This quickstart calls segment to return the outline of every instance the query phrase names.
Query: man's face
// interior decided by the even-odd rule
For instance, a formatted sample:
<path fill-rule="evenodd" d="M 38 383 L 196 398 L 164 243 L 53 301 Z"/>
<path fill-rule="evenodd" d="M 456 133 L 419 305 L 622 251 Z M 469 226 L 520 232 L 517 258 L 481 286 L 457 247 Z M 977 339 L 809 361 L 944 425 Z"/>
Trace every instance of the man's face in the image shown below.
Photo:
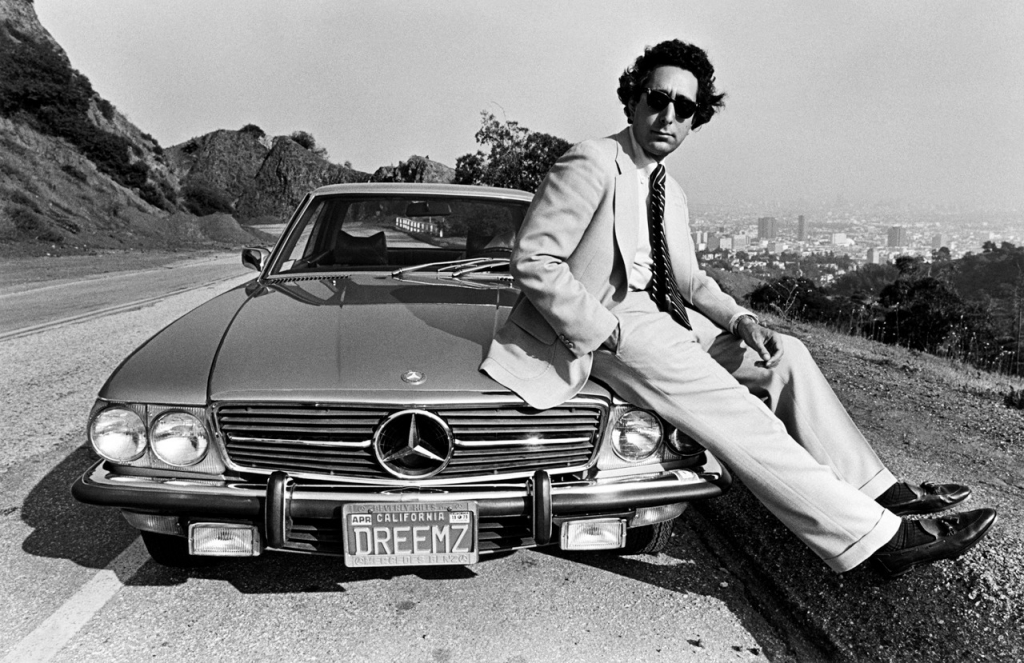
<path fill-rule="evenodd" d="M 671 103 L 657 113 L 648 106 L 647 94 L 643 93 L 638 100 L 630 104 L 633 115 L 632 129 L 637 142 L 650 157 L 660 160 L 669 155 L 679 147 L 689 132 L 693 121 L 693 116 L 681 122 L 676 120 L 674 107 Z M 695 102 L 697 97 L 698 85 L 696 77 L 689 71 L 673 66 L 663 66 L 655 69 L 648 78 L 644 87 L 661 91 L 673 98 L 683 96 Z"/>

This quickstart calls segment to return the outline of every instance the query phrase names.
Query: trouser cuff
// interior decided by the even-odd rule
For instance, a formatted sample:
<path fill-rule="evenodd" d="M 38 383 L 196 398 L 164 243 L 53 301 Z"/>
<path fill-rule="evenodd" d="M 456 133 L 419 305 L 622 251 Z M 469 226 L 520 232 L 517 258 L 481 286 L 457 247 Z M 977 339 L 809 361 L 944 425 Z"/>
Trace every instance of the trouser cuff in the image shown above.
<path fill-rule="evenodd" d="M 824 560 L 827 565 L 836 573 L 843 573 L 860 565 L 895 536 L 902 522 L 901 518 L 882 508 L 881 516 L 873 529 L 867 534 L 836 557 Z"/>
<path fill-rule="evenodd" d="M 859 487 L 859 491 L 871 499 L 876 499 L 892 486 L 897 483 L 896 477 L 887 469 L 883 468 L 873 477 L 863 485 Z"/>

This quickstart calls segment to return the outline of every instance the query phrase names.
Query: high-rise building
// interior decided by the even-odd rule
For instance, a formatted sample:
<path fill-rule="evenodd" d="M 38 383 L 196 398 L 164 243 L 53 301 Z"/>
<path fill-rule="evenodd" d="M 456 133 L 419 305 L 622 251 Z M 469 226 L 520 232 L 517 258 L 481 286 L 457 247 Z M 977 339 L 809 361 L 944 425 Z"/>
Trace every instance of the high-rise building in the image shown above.
<path fill-rule="evenodd" d="M 797 241 L 806 241 L 807 235 L 806 221 L 804 215 L 798 215 L 798 222 Z"/>
<path fill-rule="evenodd" d="M 758 240 L 772 240 L 776 238 L 777 234 L 777 220 L 773 217 L 762 217 L 758 219 Z"/>
<path fill-rule="evenodd" d="M 867 250 L 866 262 L 870 264 L 880 264 L 882 255 L 881 251 L 878 248 L 872 247 Z"/>
<path fill-rule="evenodd" d="M 888 237 L 887 246 L 892 247 L 903 247 L 907 246 L 907 236 L 906 229 L 900 226 L 892 226 L 888 232 Z"/>
<path fill-rule="evenodd" d="M 943 239 L 943 234 L 935 234 L 931 240 L 931 249 L 938 249 L 944 246 Z"/>
<path fill-rule="evenodd" d="M 847 244 L 847 237 L 846 233 L 832 233 L 830 237 L 830 244 L 835 245 L 841 246 Z"/>

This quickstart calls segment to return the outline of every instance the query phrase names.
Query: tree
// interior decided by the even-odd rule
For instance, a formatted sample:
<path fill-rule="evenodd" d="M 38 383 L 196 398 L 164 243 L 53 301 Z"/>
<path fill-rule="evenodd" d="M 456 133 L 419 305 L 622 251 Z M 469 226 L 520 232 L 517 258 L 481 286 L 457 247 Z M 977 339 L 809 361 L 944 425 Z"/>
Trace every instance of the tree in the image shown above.
<path fill-rule="evenodd" d="M 895 259 L 895 266 L 901 277 L 913 278 L 919 272 L 923 264 L 923 259 L 918 256 L 903 255 L 899 256 Z"/>
<path fill-rule="evenodd" d="M 532 192 L 536 190 L 552 165 L 572 145 L 564 139 L 544 133 L 534 132 L 514 121 L 499 122 L 490 112 L 481 111 L 481 127 L 474 136 L 479 146 L 486 149 L 457 158 L 455 182 L 465 184 L 477 184 L 522 190 Z"/>

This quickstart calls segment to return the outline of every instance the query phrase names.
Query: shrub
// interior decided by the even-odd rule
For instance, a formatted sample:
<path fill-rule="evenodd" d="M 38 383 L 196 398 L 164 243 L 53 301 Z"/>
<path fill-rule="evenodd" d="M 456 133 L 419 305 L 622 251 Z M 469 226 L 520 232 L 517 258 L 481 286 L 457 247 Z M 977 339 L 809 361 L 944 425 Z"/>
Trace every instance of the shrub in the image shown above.
<path fill-rule="evenodd" d="M 102 115 L 109 121 L 113 120 L 115 109 L 112 103 L 101 97 L 96 97 L 96 104 Z"/>
<path fill-rule="evenodd" d="M 42 210 L 37 201 L 21 190 L 15 190 L 9 194 L 9 200 L 13 203 L 29 209 L 37 213 L 42 213 Z"/>
<path fill-rule="evenodd" d="M 748 297 L 751 306 L 760 310 L 771 311 L 809 321 L 827 321 L 833 318 L 836 307 L 821 288 L 808 279 L 783 276 L 757 288 Z"/>
<path fill-rule="evenodd" d="M 306 149 L 312 152 L 319 157 L 326 159 L 328 156 L 327 149 L 318 146 L 315 139 L 311 133 L 302 130 L 293 132 L 290 136 L 291 139 Z"/>
<path fill-rule="evenodd" d="M 61 170 L 73 178 L 83 183 L 87 182 L 87 174 L 75 165 L 71 164 L 65 164 L 61 166 Z"/>
<path fill-rule="evenodd" d="M 247 124 L 240 129 L 240 133 L 244 133 L 251 134 L 257 138 L 262 138 L 266 136 L 265 132 L 258 126 L 250 123 L 251 124 Z"/>
<path fill-rule="evenodd" d="M 32 239 L 53 243 L 62 243 L 65 236 L 48 221 L 45 217 L 29 208 L 19 205 L 13 205 L 8 211 L 15 228 L 22 236 Z"/>
<path fill-rule="evenodd" d="M 195 181 L 187 184 L 182 190 L 184 201 L 189 211 L 198 216 L 204 216 L 209 214 L 221 212 L 229 214 L 233 213 L 233 204 L 228 194 L 206 181 Z"/>

